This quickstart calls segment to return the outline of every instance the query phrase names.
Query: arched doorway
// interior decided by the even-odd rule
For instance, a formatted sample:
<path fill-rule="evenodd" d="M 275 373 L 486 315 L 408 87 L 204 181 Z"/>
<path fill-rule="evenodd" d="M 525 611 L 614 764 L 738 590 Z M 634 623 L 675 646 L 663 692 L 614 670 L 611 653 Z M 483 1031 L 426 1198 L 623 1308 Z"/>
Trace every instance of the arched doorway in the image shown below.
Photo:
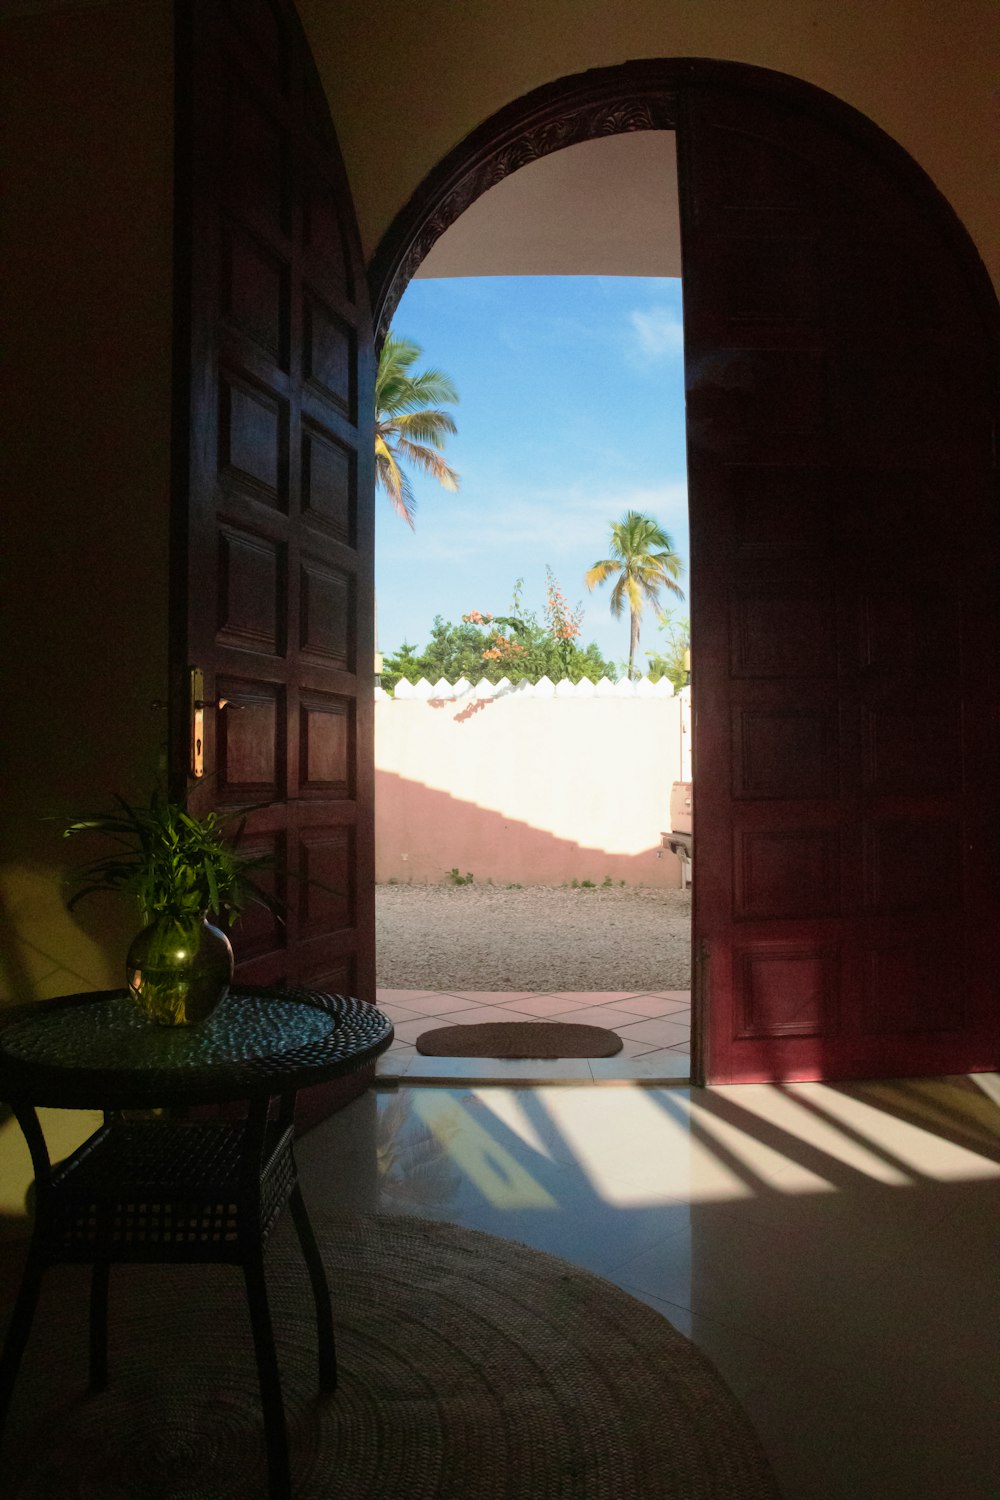
<path fill-rule="evenodd" d="M 681 193 L 696 692 L 699 866 L 695 895 L 696 993 L 703 1045 L 694 1076 L 715 1082 L 961 1071 L 996 1066 L 992 976 L 996 971 L 996 866 L 985 835 L 996 812 L 991 774 L 995 547 L 990 505 L 990 437 L 997 302 L 964 229 L 915 163 L 869 121 L 826 93 L 784 76 L 725 62 L 643 61 L 564 79 L 513 103 L 479 127 L 436 167 L 394 223 L 373 259 L 370 277 L 377 329 L 384 331 L 403 286 L 437 237 L 486 189 L 527 162 L 577 141 L 633 130 L 676 129 Z"/>

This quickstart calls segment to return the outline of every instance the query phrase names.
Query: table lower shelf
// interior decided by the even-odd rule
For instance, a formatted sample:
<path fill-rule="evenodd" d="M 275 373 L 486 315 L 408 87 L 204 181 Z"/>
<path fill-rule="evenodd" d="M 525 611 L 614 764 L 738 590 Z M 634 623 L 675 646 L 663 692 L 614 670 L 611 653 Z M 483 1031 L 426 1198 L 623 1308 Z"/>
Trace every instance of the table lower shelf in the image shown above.
<path fill-rule="evenodd" d="M 38 1211 L 42 1253 L 48 1261 L 236 1261 L 241 1231 L 263 1242 L 296 1182 L 291 1125 L 268 1123 L 259 1160 L 247 1161 L 246 1128 L 243 1124 L 114 1121 L 103 1126 L 69 1157 L 53 1169 L 48 1185 L 39 1190 Z"/>

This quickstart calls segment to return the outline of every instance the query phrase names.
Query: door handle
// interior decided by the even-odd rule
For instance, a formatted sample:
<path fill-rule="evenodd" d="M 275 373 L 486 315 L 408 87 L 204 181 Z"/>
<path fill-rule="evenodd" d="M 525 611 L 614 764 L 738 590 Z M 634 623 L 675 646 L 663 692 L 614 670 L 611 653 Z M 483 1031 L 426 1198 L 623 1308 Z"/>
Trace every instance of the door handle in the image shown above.
<path fill-rule="evenodd" d="M 189 671 L 190 773 L 195 779 L 202 779 L 205 774 L 204 754 L 205 714 L 206 709 L 221 709 L 242 710 L 248 706 L 221 695 L 211 699 L 205 698 L 204 670 L 193 666 Z"/>
<path fill-rule="evenodd" d="M 190 774 L 197 779 L 202 779 L 205 773 L 204 760 L 204 729 L 205 725 L 204 710 L 207 705 L 204 696 L 204 672 L 195 666 L 189 669 Z"/>

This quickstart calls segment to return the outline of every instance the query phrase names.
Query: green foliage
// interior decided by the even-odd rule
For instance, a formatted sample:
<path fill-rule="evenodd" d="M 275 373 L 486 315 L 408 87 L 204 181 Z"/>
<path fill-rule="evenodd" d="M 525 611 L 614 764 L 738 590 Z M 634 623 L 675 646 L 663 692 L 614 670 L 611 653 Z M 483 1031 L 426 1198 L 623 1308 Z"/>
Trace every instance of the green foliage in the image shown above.
<path fill-rule="evenodd" d="M 402 678 L 415 683 L 422 677 L 433 683 L 442 677 L 453 683 L 461 676 L 474 683 L 480 679 L 536 682 L 544 675 L 555 681 L 567 677 L 575 682 L 585 678 L 595 682 L 603 676 L 615 676 L 615 664 L 604 659 L 597 644 L 580 645 L 581 608 L 571 611 L 566 607 L 551 569 L 547 569 L 548 585 L 545 622 L 523 606 L 523 579 L 515 582 L 510 614 L 497 616 L 477 610 L 470 611 L 457 625 L 436 615 L 428 644 L 421 652 L 409 641 L 384 658 L 381 683 L 390 692 Z"/>
<path fill-rule="evenodd" d="M 474 876 L 472 872 L 468 872 L 463 876 L 459 871 L 458 867 L 453 867 L 448 873 L 447 879 L 453 886 L 462 886 L 474 884 Z"/>
<path fill-rule="evenodd" d="M 677 690 L 686 685 L 689 679 L 689 670 L 687 664 L 690 647 L 690 623 L 686 617 L 675 617 L 673 611 L 665 611 L 657 624 L 662 634 L 659 650 L 646 653 L 651 677 L 667 676 Z"/>
<path fill-rule="evenodd" d="M 608 888 L 612 888 L 613 884 L 612 878 L 608 874 L 604 879 L 602 883 L 602 888 L 606 889 Z"/>
<path fill-rule="evenodd" d="M 212 811 L 199 819 L 155 790 L 147 806 L 133 806 L 116 794 L 114 810 L 80 818 L 63 829 L 63 838 L 95 833 L 111 839 L 118 851 L 85 865 L 79 873 L 83 884 L 69 902 L 70 909 L 84 896 L 100 891 L 119 891 L 136 899 L 144 924 L 164 915 L 176 919 L 200 917 L 207 913 L 237 915 L 252 900 L 274 909 L 276 903 L 254 881 L 250 872 L 274 867 L 271 855 L 243 856 L 237 847 L 246 816 Z M 226 838 L 226 824 L 239 815 L 241 820 L 233 840 Z"/>
<path fill-rule="evenodd" d="M 459 477 L 440 456 L 447 436 L 456 432 L 455 420 L 441 407 L 458 402 L 458 392 L 450 379 L 435 368 L 413 375 L 412 367 L 423 352 L 417 343 L 389 334 L 381 351 L 376 382 L 376 416 L 375 467 L 376 485 L 385 492 L 397 513 L 413 528 L 416 503 L 405 465 L 431 475 L 447 490 L 458 491 Z"/>
<path fill-rule="evenodd" d="M 592 890 L 597 888 L 595 882 L 587 879 L 585 879 L 580 882 L 580 889 L 588 889 Z"/>

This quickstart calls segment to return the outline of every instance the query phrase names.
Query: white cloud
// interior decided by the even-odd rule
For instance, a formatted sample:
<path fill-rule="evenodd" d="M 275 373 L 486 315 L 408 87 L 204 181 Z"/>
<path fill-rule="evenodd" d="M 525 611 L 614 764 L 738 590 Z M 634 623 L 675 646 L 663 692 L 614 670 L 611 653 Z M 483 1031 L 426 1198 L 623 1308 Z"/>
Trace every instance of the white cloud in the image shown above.
<path fill-rule="evenodd" d="M 629 314 L 629 323 L 633 334 L 632 351 L 648 364 L 672 358 L 683 351 L 683 323 L 676 310 L 666 307 L 655 307 L 647 311 L 635 310 Z"/>
<path fill-rule="evenodd" d="M 418 510 L 416 532 L 412 532 L 390 512 L 383 495 L 377 497 L 380 504 L 376 550 L 380 565 L 461 564 L 488 553 L 498 560 L 519 549 L 526 558 L 532 555 L 554 564 L 581 548 L 599 552 L 607 540 L 609 525 L 630 509 L 651 515 L 680 543 L 687 537 L 687 481 L 679 476 L 651 486 L 594 477 L 590 482 L 578 480 L 563 484 L 541 483 L 516 486 L 487 472 L 474 474 L 459 495 L 435 494 Z"/>
<path fill-rule="evenodd" d="M 599 485 L 592 488 L 576 485 L 553 489 L 538 487 L 517 496 L 496 497 L 495 505 L 485 493 L 475 515 L 475 534 L 478 547 L 499 548 L 515 544 L 534 549 L 554 563 L 557 555 L 569 553 L 579 546 L 595 546 L 599 551 L 611 521 L 619 519 L 628 509 L 651 514 L 671 532 L 687 530 L 687 482 L 680 480 L 650 487 Z"/>

